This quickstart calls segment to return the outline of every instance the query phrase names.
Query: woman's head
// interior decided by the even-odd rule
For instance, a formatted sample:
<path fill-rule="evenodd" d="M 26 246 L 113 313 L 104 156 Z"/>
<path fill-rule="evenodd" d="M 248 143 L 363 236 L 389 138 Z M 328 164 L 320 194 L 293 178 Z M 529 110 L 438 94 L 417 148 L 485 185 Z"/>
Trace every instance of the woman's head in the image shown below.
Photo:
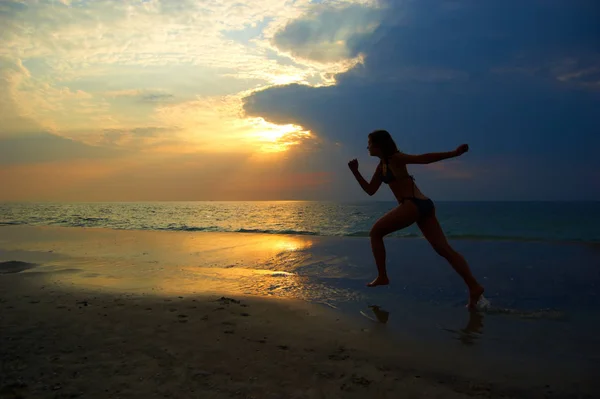
<path fill-rule="evenodd" d="M 395 153 L 399 151 L 394 141 L 389 133 L 385 130 L 378 130 L 371 132 L 368 136 L 368 149 L 371 156 L 383 157 L 384 158 L 389 157 Z"/>

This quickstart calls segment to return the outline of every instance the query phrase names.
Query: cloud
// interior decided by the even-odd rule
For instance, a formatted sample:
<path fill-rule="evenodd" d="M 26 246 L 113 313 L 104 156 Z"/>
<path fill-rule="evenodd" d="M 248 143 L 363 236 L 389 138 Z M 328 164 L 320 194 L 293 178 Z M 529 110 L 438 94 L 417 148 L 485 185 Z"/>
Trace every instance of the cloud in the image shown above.
<path fill-rule="evenodd" d="M 125 97 L 125 98 L 132 97 L 141 97 L 145 92 L 144 90 L 136 89 L 131 89 L 127 90 L 123 90 L 109 91 L 104 93 L 104 95 L 110 98 L 114 98 Z"/>
<path fill-rule="evenodd" d="M 14 15 L 20 12 L 27 10 L 27 4 L 19 1 L 9 0 L 4 0 L 0 2 L 0 14 L 9 16 Z"/>
<path fill-rule="evenodd" d="M 45 131 L 90 143 L 102 140 L 105 128 L 127 131 L 148 125 L 176 129 L 191 142 L 214 141 L 210 136 L 222 135 L 223 142 L 232 139 L 225 129 L 232 128 L 235 137 L 258 136 L 252 129 L 259 124 L 256 118 L 240 122 L 241 113 L 230 111 L 230 102 L 240 103 L 240 94 L 276 83 L 300 82 L 314 84 L 331 83 L 332 74 L 348 69 L 354 63 L 344 60 L 328 65 L 294 59 L 272 46 L 273 35 L 291 21 L 320 6 L 308 0 L 283 3 L 276 0 L 230 2 L 222 1 L 205 2 L 160 0 L 134 1 L 99 0 L 95 1 L 72 1 L 0 2 L 0 58 L 0 76 L 7 77 L 0 93 L 0 111 L 7 122 L 2 126 L 3 134 L 19 134 L 25 131 Z M 334 1 L 331 6 L 351 10 L 352 1 Z M 142 144 L 139 139 L 119 139 L 119 143 Z M 208 140 L 198 140 L 201 134 L 209 135 Z M 269 134 L 275 127 L 264 125 Z M 170 148 L 181 147 L 182 139 Z M 206 111 L 205 106 L 218 108 Z"/>
<path fill-rule="evenodd" d="M 334 62 L 358 56 L 353 50 L 352 42 L 359 40 L 364 36 L 372 34 L 379 24 L 381 17 L 381 11 L 377 9 L 360 5 L 349 5 L 342 8 L 336 8 L 328 6 L 314 8 L 306 15 L 289 23 L 273 37 L 273 43 L 278 49 L 290 53 L 296 57 L 322 62 Z"/>
<path fill-rule="evenodd" d="M 92 159 L 112 159 L 126 154 L 125 152 L 110 148 L 99 146 L 93 146 L 69 139 L 47 133 L 32 133 L 28 135 L 0 138 L 0 164 L 5 165 L 13 165 L 33 163 L 42 163 L 56 161 L 87 160 Z"/>
<path fill-rule="evenodd" d="M 142 101 L 147 102 L 162 102 L 170 100 L 174 98 L 174 95 L 166 93 L 150 93 L 143 96 L 141 97 Z"/>
<path fill-rule="evenodd" d="M 6 122 L 0 127 L 0 135 L 7 136 L 45 131 L 58 132 L 67 125 L 72 129 L 88 126 L 97 119 L 105 116 L 107 105 L 102 99 L 95 99 L 90 93 L 80 90 L 57 85 L 49 82 L 39 77 L 34 76 L 21 59 L 0 55 L 0 114 Z"/>
<path fill-rule="evenodd" d="M 125 90 L 110 91 L 103 94 L 110 98 L 134 98 L 141 102 L 155 103 L 166 102 L 171 101 L 175 99 L 174 95 L 169 93 L 162 90 L 140 89 L 129 89 Z"/>
<path fill-rule="evenodd" d="M 158 127 L 139 127 L 130 129 L 105 129 L 89 138 L 97 145 L 112 147 L 132 149 L 144 151 L 145 150 L 156 150 L 163 146 L 169 147 L 176 143 L 184 144 L 177 135 L 180 130 L 176 128 Z"/>
<path fill-rule="evenodd" d="M 2 122 L 0 126 L 0 137 L 5 136 L 19 134 L 33 131 L 37 131 L 41 128 L 29 116 L 27 110 L 21 108 L 17 100 L 19 87 L 23 81 L 29 78 L 29 73 L 19 60 L 15 61 L 5 56 L 0 56 L 0 119 Z"/>
<path fill-rule="evenodd" d="M 523 171 L 513 170 L 511 178 L 537 179 L 553 186 L 552 177 L 560 174 L 564 163 L 585 160 L 596 168 L 600 167 L 594 149 L 600 146 L 598 110 L 600 106 L 600 92 L 593 90 L 597 81 L 598 56 L 596 20 L 600 9 L 590 2 L 479 2 L 466 0 L 447 3 L 432 1 L 406 2 L 388 2 L 386 16 L 375 31 L 353 42 L 352 54 L 364 53 L 364 61 L 352 69 L 335 76 L 335 85 L 323 87 L 295 84 L 267 88 L 253 93 L 244 99 L 244 109 L 248 116 L 260 117 L 277 124 L 293 123 L 304 127 L 328 142 L 341 143 L 349 155 L 363 153 L 367 133 L 378 128 L 389 129 L 403 151 L 416 153 L 449 150 L 466 141 L 473 150 L 465 157 L 463 174 L 485 177 L 485 166 L 492 159 L 508 159 L 518 155 Z M 512 193 L 510 178 L 495 188 Z M 437 178 L 424 171 L 423 176 L 429 183 Z M 582 197 L 591 191 L 576 185 Z M 460 184 L 461 189 L 471 192 L 476 188 Z M 580 173 L 575 181 L 584 181 L 586 173 Z M 541 162 L 545 168 L 534 167 L 534 162 Z"/>
<path fill-rule="evenodd" d="M 71 80 L 96 72 L 101 68 L 112 65 L 127 66 L 160 66 L 189 65 L 240 72 L 245 76 L 251 75 L 262 80 L 269 79 L 269 69 L 276 69 L 277 63 L 265 57 L 266 44 L 271 38 L 268 30 L 300 15 L 312 6 L 308 0 L 285 3 L 275 0 L 256 2 L 247 1 L 235 2 L 216 1 L 207 3 L 188 1 L 153 0 L 144 2 L 103 0 L 91 2 L 79 2 L 69 7 L 59 6 L 54 2 L 41 2 L 33 4 L 24 12 L 13 12 L 0 20 L 10 33 L 3 44 L 2 52 L 23 58 L 46 58 L 50 66 L 61 75 L 62 79 Z M 256 42 L 252 45 L 231 40 L 224 32 L 238 31 L 252 25 L 257 21 L 268 21 L 262 27 L 262 44 Z M 289 65 L 286 69 L 294 74 L 303 72 Z"/>

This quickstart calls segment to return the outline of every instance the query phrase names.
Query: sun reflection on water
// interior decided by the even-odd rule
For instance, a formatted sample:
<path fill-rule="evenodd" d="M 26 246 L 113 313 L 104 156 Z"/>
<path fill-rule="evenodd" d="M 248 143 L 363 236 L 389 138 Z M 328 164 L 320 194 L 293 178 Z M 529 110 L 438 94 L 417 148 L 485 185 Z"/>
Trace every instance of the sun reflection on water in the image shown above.
<path fill-rule="evenodd" d="M 163 295 L 174 295 L 216 293 L 304 298 L 311 289 L 307 285 L 309 278 L 294 272 L 311 254 L 307 250 L 313 246 L 315 239 L 303 236 L 230 233 L 143 232 L 120 231 L 108 236 L 96 234 L 99 244 L 90 240 L 82 241 L 70 255 L 69 260 L 56 265 L 57 270 L 68 268 L 77 270 L 72 273 L 49 273 L 49 279 L 65 281 L 75 287 L 122 292 L 132 292 Z"/>

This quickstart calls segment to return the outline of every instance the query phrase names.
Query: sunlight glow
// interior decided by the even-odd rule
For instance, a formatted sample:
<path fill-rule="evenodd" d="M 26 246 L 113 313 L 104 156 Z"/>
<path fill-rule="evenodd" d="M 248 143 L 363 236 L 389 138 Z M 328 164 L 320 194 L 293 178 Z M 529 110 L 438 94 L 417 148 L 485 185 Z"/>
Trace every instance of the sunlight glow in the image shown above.
<path fill-rule="evenodd" d="M 275 85 L 286 85 L 294 83 L 303 83 L 305 82 L 305 78 L 304 76 L 299 74 L 291 75 L 286 74 L 283 74 L 279 75 L 275 75 L 271 77 L 270 82 Z"/>
<path fill-rule="evenodd" d="M 275 240 L 271 240 L 271 244 L 272 248 L 283 252 L 293 252 L 310 248 L 313 244 L 313 241 L 309 239 L 304 237 L 300 238 L 289 236 L 290 237 L 282 236 Z"/>
<path fill-rule="evenodd" d="M 305 130 L 300 126 L 292 124 L 280 125 L 274 124 L 266 121 L 262 118 L 251 118 L 249 121 L 253 130 L 256 132 L 252 134 L 252 137 L 262 144 L 260 148 L 264 152 L 280 152 L 285 150 L 294 145 L 299 144 L 301 140 L 311 137 L 310 131 Z"/>

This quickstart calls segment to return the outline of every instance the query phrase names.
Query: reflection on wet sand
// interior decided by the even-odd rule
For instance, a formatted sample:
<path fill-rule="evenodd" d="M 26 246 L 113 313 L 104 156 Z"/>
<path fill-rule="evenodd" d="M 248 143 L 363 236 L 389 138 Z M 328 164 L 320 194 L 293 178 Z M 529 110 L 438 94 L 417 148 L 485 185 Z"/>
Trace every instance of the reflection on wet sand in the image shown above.
<path fill-rule="evenodd" d="M 478 338 L 482 335 L 483 329 L 483 314 L 479 312 L 475 311 L 469 311 L 469 318 L 466 327 L 460 330 L 458 339 L 465 345 L 473 345 Z"/>
<path fill-rule="evenodd" d="M 464 344 L 469 346 L 475 344 L 477 339 L 479 339 L 483 332 L 483 320 L 484 318 L 483 313 L 476 311 L 471 311 L 467 314 L 469 315 L 467 323 L 465 327 L 457 330 L 445 328 L 443 329 L 456 335 L 456 338 Z M 369 308 L 374 316 L 372 317 L 361 310 L 361 314 L 373 321 L 383 324 L 387 324 L 390 317 L 390 312 L 377 305 L 369 305 Z"/>
<path fill-rule="evenodd" d="M 469 316 L 467 323 L 465 327 L 457 330 L 453 329 L 444 328 L 444 330 L 452 333 L 456 335 L 456 339 L 465 345 L 469 346 L 474 345 L 483 333 L 483 320 L 484 318 L 483 313 L 474 310 L 467 312 Z"/>
<path fill-rule="evenodd" d="M 360 311 L 361 314 L 371 320 L 378 323 L 385 324 L 388 322 L 390 313 L 379 306 L 377 305 L 368 305 L 369 309 L 371 310 L 375 317 L 375 318 L 371 317 L 370 314 L 368 314 L 362 311 Z"/>
<path fill-rule="evenodd" d="M 48 274 L 47 278 L 51 280 L 60 280 L 76 287 L 96 289 L 114 292 L 127 292 L 132 291 L 149 293 L 161 295 L 175 295 L 223 292 L 228 294 L 270 296 L 284 296 L 297 298 L 303 290 L 303 278 L 293 273 L 278 271 L 237 267 L 223 268 L 199 267 L 188 266 L 170 270 L 159 269 L 147 273 L 141 278 L 124 270 L 120 271 L 104 269 L 97 273 L 81 272 L 66 276 L 57 274 L 58 270 Z"/>
<path fill-rule="evenodd" d="M 389 312 L 376 305 L 372 305 L 368 307 L 374 312 L 376 318 L 379 322 L 384 324 L 388 322 L 389 318 Z"/>

